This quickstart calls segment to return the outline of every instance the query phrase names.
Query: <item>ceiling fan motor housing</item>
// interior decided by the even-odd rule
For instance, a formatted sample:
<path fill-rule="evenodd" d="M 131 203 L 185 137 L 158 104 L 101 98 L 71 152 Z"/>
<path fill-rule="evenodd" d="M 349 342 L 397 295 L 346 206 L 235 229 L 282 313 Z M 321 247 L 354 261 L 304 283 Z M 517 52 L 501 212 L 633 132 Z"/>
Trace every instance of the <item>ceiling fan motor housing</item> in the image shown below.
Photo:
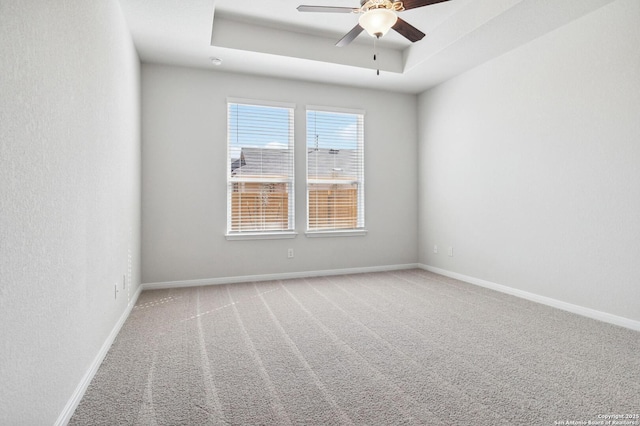
<path fill-rule="evenodd" d="M 402 1 L 380 0 L 361 0 L 361 11 L 364 12 L 375 9 L 388 9 L 396 11 L 400 11 L 404 10 L 404 7 Z"/>

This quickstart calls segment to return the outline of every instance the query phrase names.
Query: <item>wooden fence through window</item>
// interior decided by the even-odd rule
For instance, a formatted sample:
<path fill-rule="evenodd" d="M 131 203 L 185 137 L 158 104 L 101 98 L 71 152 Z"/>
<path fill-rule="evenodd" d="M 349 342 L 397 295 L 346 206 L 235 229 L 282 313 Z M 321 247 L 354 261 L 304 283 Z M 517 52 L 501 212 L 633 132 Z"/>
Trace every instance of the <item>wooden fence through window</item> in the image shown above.
<path fill-rule="evenodd" d="M 232 231 L 247 231 L 288 230 L 288 192 L 266 192 L 244 191 L 232 193 Z M 357 188 L 319 189 L 309 191 L 309 229 L 313 230 L 332 229 L 352 229 L 357 227 Z"/>

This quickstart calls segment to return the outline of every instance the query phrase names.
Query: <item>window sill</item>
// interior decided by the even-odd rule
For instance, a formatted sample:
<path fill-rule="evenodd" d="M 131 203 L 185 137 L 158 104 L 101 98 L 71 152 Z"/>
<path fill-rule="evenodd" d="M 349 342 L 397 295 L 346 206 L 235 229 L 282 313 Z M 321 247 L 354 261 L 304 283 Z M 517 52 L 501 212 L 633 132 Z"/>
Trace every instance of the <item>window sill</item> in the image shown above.
<path fill-rule="evenodd" d="M 361 236 L 365 236 L 369 232 L 365 229 L 357 229 L 355 230 L 343 230 L 321 231 L 306 231 L 305 233 L 306 237 L 312 238 L 331 237 L 344 237 Z"/>
<path fill-rule="evenodd" d="M 230 241 L 235 240 L 253 240 L 276 239 L 291 239 L 296 237 L 298 233 L 294 231 L 286 231 L 284 232 L 249 232 L 239 233 L 225 234 L 225 238 Z"/>

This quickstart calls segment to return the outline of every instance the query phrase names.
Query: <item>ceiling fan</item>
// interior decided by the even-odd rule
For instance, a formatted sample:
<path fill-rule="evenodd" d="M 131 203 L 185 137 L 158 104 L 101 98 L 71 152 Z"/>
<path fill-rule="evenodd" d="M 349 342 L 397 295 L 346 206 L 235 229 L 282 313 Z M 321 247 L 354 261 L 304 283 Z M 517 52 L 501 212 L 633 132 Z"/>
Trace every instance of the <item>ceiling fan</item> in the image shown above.
<path fill-rule="evenodd" d="M 397 16 L 397 12 L 413 9 L 438 3 L 444 2 L 450 0 L 405 0 L 401 1 L 389 0 L 360 0 L 361 6 L 356 8 L 349 7 L 317 6 L 301 5 L 296 9 L 301 12 L 313 12 L 346 13 L 362 14 L 359 19 L 359 23 L 340 40 L 335 45 L 341 47 L 348 45 L 364 30 L 372 36 L 378 38 L 382 37 L 392 28 L 397 32 L 412 42 L 421 40 L 426 35 L 421 31 Z"/>

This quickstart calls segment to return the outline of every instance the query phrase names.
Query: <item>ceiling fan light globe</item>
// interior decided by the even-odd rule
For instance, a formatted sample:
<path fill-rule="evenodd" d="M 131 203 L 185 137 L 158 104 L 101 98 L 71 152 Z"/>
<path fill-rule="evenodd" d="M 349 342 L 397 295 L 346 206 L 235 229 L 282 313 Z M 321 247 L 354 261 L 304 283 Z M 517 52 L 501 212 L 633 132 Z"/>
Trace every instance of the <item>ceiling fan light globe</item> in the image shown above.
<path fill-rule="evenodd" d="M 374 37 L 383 37 L 397 21 L 397 15 L 391 10 L 383 8 L 376 9 L 370 9 L 359 17 L 359 25 L 365 29 L 370 36 Z"/>

